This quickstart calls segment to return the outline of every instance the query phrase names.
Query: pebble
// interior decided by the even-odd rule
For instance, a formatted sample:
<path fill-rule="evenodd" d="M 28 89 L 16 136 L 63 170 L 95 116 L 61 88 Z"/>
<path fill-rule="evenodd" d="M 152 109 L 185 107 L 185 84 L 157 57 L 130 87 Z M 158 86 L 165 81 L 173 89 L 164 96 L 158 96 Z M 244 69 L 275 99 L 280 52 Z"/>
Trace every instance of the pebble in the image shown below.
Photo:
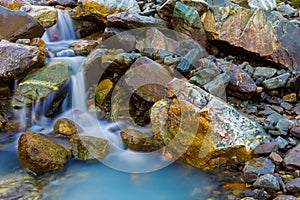
<path fill-rule="evenodd" d="M 298 138 L 300 138 L 300 127 L 298 126 L 294 126 L 290 131 L 290 133 L 294 136 Z"/>
<path fill-rule="evenodd" d="M 279 119 L 279 120 L 276 125 L 277 126 L 275 126 L 277 130 L 281 131 L 285 131 L 286 132 L 293 127 L 294 123 L 293 125 L 293 122 L 285 118 L 281 118 L 283 119 Z"/>
<path fill-rule="evenodd" d="M 277 191 L 280 190 L 280 187 L 278 179 L 273 175 L 271 174 L 267 174 L 260 176 L 253 184 L 253 186 L 256 188 L 260 188 L 264 189 L 268 192 L 270 192 L 272 193 Z"/>
<path fill-rule="evenodd" d="M 255 80 L 260 77 L 263 77 L 267 79 L 272 77 L 276 74 L 277 70 L 273 68 L 267 67 L 256 67 L 253 75 L 253 79 Z"/>
<path fill-rule="evenodd" d="M 279 148 L 281 149 L 285 149 L 288 144 L 287 140 L 286 140 L 280 136 L 279 135 L 276 139 L 275 137 L 275 141 L 279 144 Z"/>
<path fill-rule="evenodd" d="M 275 152 L 271 152 L 271 155 L 270 153 L 269 157 L 276 165 L 280 165 L 278 164 L 282 163 L 283 160 L 281 156 Z"/>
<path fill-rule="evenodd" d="M 290 73 L 286 73 L 282 74 L 273 78 L 268 79 L 262 82 L 263 87 L 269 90 L 280 88 L 285 86 L 288 80 L 291 75 Z"/>
<path fill-rule="evenodd" d="M 263 144 L 259 145 L 254 149 L 253 154 L 255 155 L 270 154 L 270 153 L 278 150 L 279 148 L 279 147 L 278 143 L 274 142 L 270 142 Z"/>
<path fill-rule="evenodd" d="M 286 188 L 289 193 L 299 193 L 300 191 L 300 178 L 296 178 L 294 179 L 293 179 L 287 182 L 286 184 Z"/>
<path fill-rule="evenodd" d="M 292 93 L 288 94 L 284 96 L 283 96 L 282 100 L 283 98 L 283 101 L 291 103 L 296 103 L 297 101 L 297 97 L 296 93 Z"/>

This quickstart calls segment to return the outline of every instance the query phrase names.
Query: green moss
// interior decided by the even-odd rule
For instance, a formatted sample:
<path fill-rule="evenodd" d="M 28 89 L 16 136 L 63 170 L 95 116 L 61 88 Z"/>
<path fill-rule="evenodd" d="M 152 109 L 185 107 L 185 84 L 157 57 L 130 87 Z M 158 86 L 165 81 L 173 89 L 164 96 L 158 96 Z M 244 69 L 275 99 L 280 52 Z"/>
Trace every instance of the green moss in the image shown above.
<path fill-rule="evenodd" d="M 297 7 L 299 8 L 300 6 L 300 0 L 292 0 L 292 6 Z"/>

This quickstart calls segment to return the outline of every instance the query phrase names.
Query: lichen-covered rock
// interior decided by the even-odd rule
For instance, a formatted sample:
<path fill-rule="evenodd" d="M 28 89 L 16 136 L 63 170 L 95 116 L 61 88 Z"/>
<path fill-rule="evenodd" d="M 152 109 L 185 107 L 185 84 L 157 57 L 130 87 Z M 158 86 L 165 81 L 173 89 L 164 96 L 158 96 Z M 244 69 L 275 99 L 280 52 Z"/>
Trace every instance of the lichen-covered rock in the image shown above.
<path fill-rule="evenodd" d="M 44 67 L 25 77 L 25 79 L 19 83 L 12 100 L 12 106 L 15 108 L 20 108 L 25 105 L 29 105 L 33 103 L 40 102 L 44 101 L 50 94 L 56 93 L 61 91 L 61 90 L 66 84 L 70 78 L 71 74 L 69 68 L 69 64 L 61 61 L 55 61 L 49 63 Z"/>
<path fill-rule="evenodd" d="M 0 27 L 6 27 L 0 29 L 0 39 L 3 39 L 11 41 L 15 41 L 18 39 L 22 38 L 26 38 L 31 39 L 37 37 L 41 37 L 45 31 L 42 25 L 35 19 L 26 13 L 21 11 L 16 11 L 10 10 L 1 6 L 0 7 Z"/>
<path fill-rule="evenodd" d="M 198 13 L 193 7 L 185 5 L 179 2 L 176 2 L 173 14 L 172 23 L 173 29 L 176 31 L 183 33 L 187 35 L 199 43 L 202 47 L 206 48 L 206 34 L 203 27 L 200 17 Z"/>
<path fill-rule="evenodd" d="M 27 174 L 18 175 L 16 174 L 9 174 L 11 175 L 2 176 L 0 180 L 0 199 L 41 199 L 42 195 L 41 187 L 40 189 L 38 186 L 38 184 L 34 177 Z"/>
<path fill-rule="evenodd" d="M 137 13 L 133 12 L 124 12 L 116 14 L 112 15 L 109 15 L 107 18 L 107 26 L 110 27 L 114 27 L 126 29 L 132 29 L 146 27 L 160 27 L 167 28 L 167 24 L 164 20 L 157 18 L 145 16 L 143 16 Z"/>
<path fill-rule="evenodd" d="M 101 160 L 105 158 L 105 157 L 109 152 L 109 141 L 101 138 L 97 138 L 92 136 L 85 136 L 73 135 L 70 141 L 72 155 L 77 159 L 86 161 L 93 160 Z"/>
<path fill-rule="evenodd" d="M 253 53 L 252 56 L 257 55 L 267 60 L 282 66 L 284 68 L 291 70 L 300 70 L 300 43 L 296 41 L 300 34 L 300 29 L 295 24 L 290 22 L 277 13 L 275 12 L 267 12 L 260 9 L 252 10 L 240 7 L 214 7 L 208 11 L 204 20 L 204 28 L 207 34 L 209 40 L 215 41 L 215 44 L 224 49 L 228 52 L 232 52 L 232 46 L 239 47 L 249 52 Z"/>
<path fill-rule="evenodd" d="M 48 138 L 44 135 L 28 131 L 22 134 L 19 139 L 18 144 L 18 154 L 20 159 L 25 166 L 25 167 L 34 172 L 39 173 L 55 171 L 63 168 L 67 161 L 69 156 L 69 151 L 64 147 L 54 142 Z"/>
<path fill-rule="evenodd" d="M 78 5 L 75 9 L 74 14 L 73 12 L 73 17 L 79 19 L 92 19 L 92 20 L 100 22 L 104 24 L 106 23 L 106 18 L 108 15 L 115 14 L 117 13 L 130 11 L 138 13 L 140 10 L 139 6 L 136 0 L 130 0 L 126 1 L 120 0 L 109 1 L 105 0 L 79 0 Z"/>
<path fill-rule="evenodd" d="M 54 126 L 54 133 L 58 135 L 59 136 L 70 136 L 78 134 L 78 129 L 75 123 L 72 121 L 66 118 L 62 118 L 58 119 Z"/>
<path fill-rule="evenodd" d="M 44 51 L 37 47 L 30 46 L 19 44 L 3 42 L 0 42 L 0 77 L 3 78 L 8 79 L 12 79 L 16 80 L 17 79 L 24 78 L 27 74 L 30 71 L 35 68 L 36 68 L 40 67 L 44 65 L 45 57 Z"/>
<path fill-rule="evenodd" d="M 96 48 L 99 44 L 97 41 L 84 40 L 80 40 L 70 44 L 70 48 L 74 51 L 77 56 L 88 56 L 89 53 Z"/>
<path fill-rule="evenodd" d="M 155 151 L 161 148 L 162 148 L 163 144 L 162 142 L 155 139 L 153 135 L 153 134 L 144 133 L 133 129 L 128 129 L 126 130 L 122 130 L 120 133 L 122 140 L 128 147 L 130 149 L 135 151 L 144 152 L 150 152 Z"/>
<path fill-rule="evenodd" d="M 52 26 L 57 23 L 58 17 L 58 13 L 57 9 L 47 6 L 34 6 L 24 5 L 20 10 L 25 12 L 31 16 L 36 19 L 42 24 L 44 28 L 47 28 Z"/>
<path fill-rule="evenodd" d="M 221 100 L 213 96 L 196 86 L 182 80 L 175 79 L 167 85 L 167 95 L 166 99 L 156 102 L 151 109 L 151 118 L 152 128 L 156 138 L 163 141 L 166 146 L 165 155 L 174 159 L 179 159 L 196 167 L 208 170 L 225 164 L 234 163 L 238 163 L 249 160 L 253 149 L 261 143 L 269 140 L 269 137 L 260 125 L 252 121 Z"/>
<path fill-rule="evenodd" d="M 114 84 L 111 80 L 107 79 L 103 79 L 98 85 L 95 90 L 95 100 L 97 105 L 101 106 L 104 102 L 110 95 L 114 87 Z"/>
<path fill-rule="evenodd" d="M 1 0 L 0 2 L 0 6 L 6 7 L 7 8 L 11 10 L 19 10 L 22 6 L 26 5 L 30 5 L 30 2 L 26 0 Z"/>

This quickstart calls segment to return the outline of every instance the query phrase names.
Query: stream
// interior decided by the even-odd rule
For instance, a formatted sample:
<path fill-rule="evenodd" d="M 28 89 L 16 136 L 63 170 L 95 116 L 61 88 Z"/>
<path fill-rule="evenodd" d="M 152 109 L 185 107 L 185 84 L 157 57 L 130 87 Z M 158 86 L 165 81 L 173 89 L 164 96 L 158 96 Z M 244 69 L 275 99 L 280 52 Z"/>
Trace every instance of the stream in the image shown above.
<path fill-rule="evenodd" d="M 60 11 L 59 19 L 57 25 L 46 32 L 43 38 L 47 42 L 47 47 L 51 54 L 50 60 L 62 60 L 69 63 L 72 67 L 72 85 L 73 89 L 69 93 L 64 103 L 62 113 L 54 119 L 42 117 L 40 121 L 28 129 L 30 130 L 46 134 L 50 133 L 56 120 L 63 117 L 68 118 L 76 122 L 83 130 L 83 134 L 110 139 L 111 151 L 104 161 L 86 162 L 70 159 L 64 169 L 57 174 L 46 186 L 43 186 L 43 199 L 56 199 L 71 200 L 80 199 L 100 199 L 104 200 L 129 199 L 159 200 L 168 199 L 176 200 L 189 199 L 206 199 L 210 197 L 212 188 L 216 189 L 221 182 L 214 180 L 213 176 L 200 170 L 182 163 L 177 162 L 173 163 L 164 158 L 158 152 L 150 153 L 141 153 L 130 151 L 124 147 L 119 136 L 120 127 L 131 128 L 121 122 L 108 122 L 104 120 L 98 120 L 93 113 L 89 113 L 86 104 L 86 92 L 84 84 L 84 77 L 80 71 L 80 67 L 86 57 L 75 56 L 73 51 L 68 48 L 69 44 L 77 40 L 73 30 L 70 18 Z M 17 151 L 17 140 L 6 145 L 4 149 L 0 152 L 1 163 L 0 168 L 0 177 L 9 174 L 24 170 L 24 167 L 18 158 Z M 27 114 L 25 110 L 17 110 L 15 114 L 16 118 L 20 120 L 25 119 Z M 6 137 L 19 137 L 20 133 L 15 135 L 9 135 Z M 53 36 L 58 31 L 58 36 Z M 58 41 L 53 42 L 53 39 Z"/>

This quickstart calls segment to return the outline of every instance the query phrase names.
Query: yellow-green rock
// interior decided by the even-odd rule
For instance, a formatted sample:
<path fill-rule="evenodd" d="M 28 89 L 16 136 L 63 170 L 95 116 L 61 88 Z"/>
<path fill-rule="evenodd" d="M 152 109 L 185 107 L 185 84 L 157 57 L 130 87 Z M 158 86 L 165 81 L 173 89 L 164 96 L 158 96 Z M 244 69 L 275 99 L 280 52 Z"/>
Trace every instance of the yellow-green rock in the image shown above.
<path fill-rule="evenodd" d="M 70 141 L 72 155 L 77 159 L 86 161 L 95 160 L 101 160 L 105 158 L 109 151 L 109 141 L 105 139 L 93 137 L 94 136 L 85 136 L 73 135 Z"/>
<path fill-rule="evenodd" d="M 58 119 L 54 127 L 54 133 L 59 136 L 70 136 L 78 134 L 78 130 L 77 127 L 74 122 L 68 119 L 64 118 L 59 118 L 61 119 Z"/>
<path fill-rule="evenodd" d="M 35 173 L 39 173 L 55 171 L 63 168 L 67 161 L 69 156 L 69 151 L 64 147 L 54 142 L 44 135 L 29 131 L 22 134 L 19 139 L 18 144 L 18 154 L 20 159 L 25 166 L 27 168 Z"/>
<path fill-rule="evenodd" d="M 224 165 L 236 163 L 243 163 L 251 158 L 252 150 L 258 145 L 269 140 L 269 136 L 265 132 L 261 126 L 240 113 L 220 99 L 213 96 L 196 86 L 182 80 L 174 79 L 167 85 L 167 97 L 155 103 L 151 110 L 151 118 L 152 128 L 156 138 L 165 144 L 165 148 L 164 155 L 170 159 L 176 160 L 178 159 L 191 165 L 202 169 L 209 170 Z"/>
<path fill-rule="evenodd" d="M 113 82 L 112 81 L 108 79 L 103 79 L 105 80 L 102 80 L 96 88 L 95 95 L 96 93 L 96 103 L 101 106 L 107 98 L 112 91 L 114 86 Z"/>

